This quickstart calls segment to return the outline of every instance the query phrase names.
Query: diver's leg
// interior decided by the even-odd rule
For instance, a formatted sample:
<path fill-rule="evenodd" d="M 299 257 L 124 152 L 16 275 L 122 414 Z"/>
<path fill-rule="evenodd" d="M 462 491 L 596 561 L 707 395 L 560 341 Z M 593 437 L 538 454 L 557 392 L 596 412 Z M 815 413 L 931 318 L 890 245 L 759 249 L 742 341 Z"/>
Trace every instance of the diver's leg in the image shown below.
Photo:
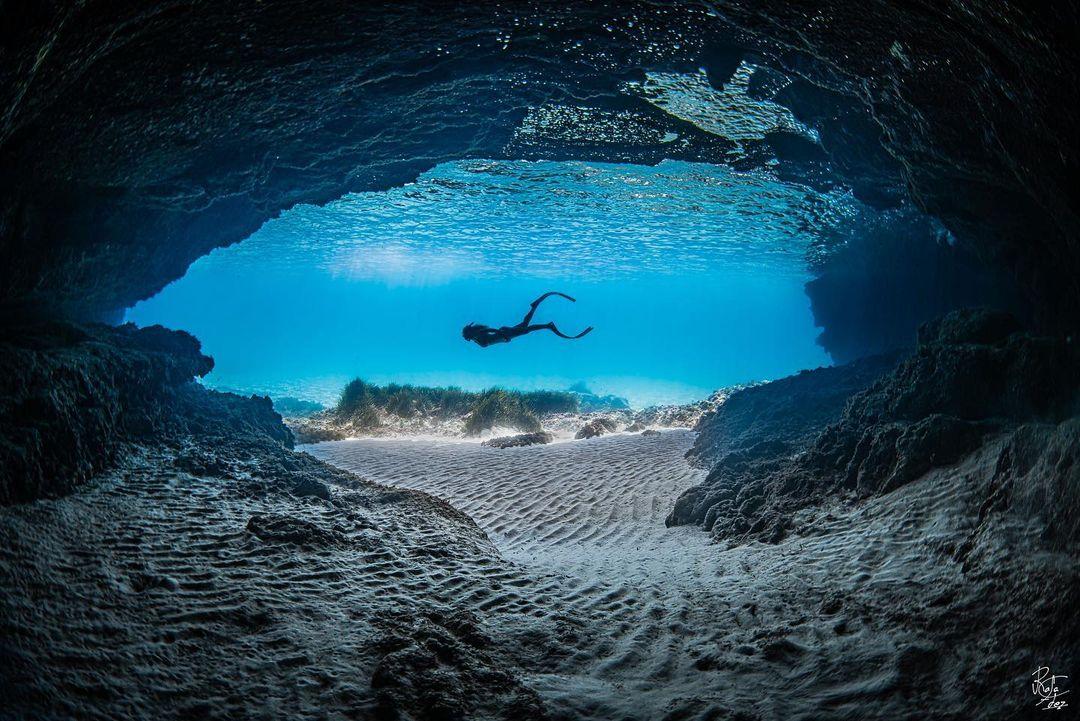
<path fill-rule="evenodd" d="M 579 334 L 572 336 L 564 334 L 556 327 L 554 323 L 546 323 L 548 324 L 534 325 L 529 325 L 525 332 L 531 332 L 541 330 L 549 330 L 561 338 L 570 339 L 579 339 L 583 337 L 593 330 L 591 326 L 587 328 Z"/>
<path fill-rule="evenodd" d="M 557 295 L 567 299 L 572 302 L 576 302 L 576 299 L 568 295 L 557 292 L 547 292 L 535 300 L 530 305 L 530 309 L 524 317 L 522 324 L 528 326 L 531 322 L 533 316 L 541 302 L 553 295 Z"/>

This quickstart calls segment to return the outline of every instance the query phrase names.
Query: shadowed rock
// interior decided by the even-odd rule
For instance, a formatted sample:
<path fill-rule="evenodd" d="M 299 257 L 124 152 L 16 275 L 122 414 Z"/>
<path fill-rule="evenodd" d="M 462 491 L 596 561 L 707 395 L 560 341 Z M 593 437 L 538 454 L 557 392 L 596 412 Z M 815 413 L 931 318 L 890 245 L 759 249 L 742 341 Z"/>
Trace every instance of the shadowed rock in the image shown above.
<path fill-rule="evenodd" d="M 521 447 L 539 444 L 546 444 L 551 443 L 554 439 L 553 434 L 545 431 L 534 433 L 530 433 L 494 438 L 484 441 L 482 445 L 495 448 L 501 448 Z"/>
<path fill-rule="evenodd" d="M 698 428 L 699 434 L 687 458 L 696 465 L 708 468 L 730 453 L 741 452 L 769 441 L 778 440 L 793 447 L 808 443 L 830 423 L 838 419 L 850 397 L 868 386 L 896 365 L 901 356 L 895 353 L 860 360 L 846 365 L 802 371 L 795 375 L 768 383 L 737 390 L 713 413 L 703 418 Z"/>
<path fill-rule="evenodd" d="M 251 517 L 247 525 L 248 531 L 267 543 L 290 544 L 308 547 L 329 546 L 344 543 L 345 537 L 338 532 L 322 528 L 314 523 L 303 519 L 280 515 L 260 514 Z"/>
<path fill-rule="evenodd" d="M 245 398 L 209 391 L 192 381 L 212 370 L 213 360 L 201 353 L 199 342 L 188 333 L 155 326 L 139 329 L 131 324 L 114 328 L 53 323 L 9 328 L 0 341 L 0 357 L 6 370 L 0 377 L 0 503 L 20 502 L 67 492 L 110 464 L 124 444 L 144 440 L 179 439 L 192 433 L 203 437 L 251 434 L 291 448 L 292 438 L 267 399 Z M 206 472 L 222 470 L 215 462 L 190 458 L 179 462 Z"/>
<path fill-rule="evenodd" d="M 823 329 L 817 341 L 837 363 L 847 363 L 860 357 L 900 350 L 911 352 L 921 323 L 965 306 L 993 306 L 1028 315 L 1031 309 L 1017 287 L 1015 278 L 1006 270 L 981 261 L 931 220 L 910 215 L 897 218 L 888 215 L 868 220 L 821 260 L 805 287 L 816 325 Z"/>
<path fill-rule="evenodd" d="M 778 541 L 789 531 L 792 512 L 838 495 L 866 496 L 886 493 L 917 479 L 933 468 L 955 463 L 979 446 L 988 435 L 1008 431 L 1027 421 L 1061 422 L 1075 413 L 1080 366 L 1075 348 L 1063 339 L 1033 336 L 1020 331 L 1014 318 L 991 311 L 964 309 L 921 327 L 917 351 L 866 389 L 851 396 L 837 420 L 822 429 L 823 414 L 806 415 L 791 411 L 822 392 L 834 394 L 833 408 L 842 401 L 845 385 L 855 376 L 852 367 L 815 371 L 735 394 L 704 427 L 695 450 L 696 457 L 719 458 L 704 483 L 683 493 L 666 521 L 671 525 L 697 522 L 717 536 L 732 539 L 756 537 Z M 828 407 L 815 398 L 813 407 Z M 829 379 L 837 381 L 837 387 L 829 389 Z M 754 427 L 754 435 L 738 433 Z"/>
<path fill-rule="evenodd" d="M 525 687 L 510 673 L 498 669 L 498 663 L 492 652 L 493 643 L 481 630 L 480 621 L 475 615 L 467 613 L 447 617 L 437 612 L 411 619 L 381 619 L 385 634 L 377 644 L 385 653 L 378 662 L 371 677 L 371 687 L 377 693 L 379 718 L 400 718 L 406 716 L 424 720 L 479 718 L 514 720 L 527 718 L 542 721 L 548 717 L 536 693 Z"/>
<path fill-rule="evenodd" d="M 292 490 L 293 495 L 299 497 L 314 496 L 329 501 L 331 497 L 329 488 L 325 484 L 310 476 L 303 476 L 299 482 Z"/>
<path fill-rule="evenodd" d="M 608 418 L 601 417 L 590 421 L 583 426 L 575 435 L 575 439 L 585 439 L 592 438 L 609 433 L 615 432 L 617 428 L 616 422 Z"/>

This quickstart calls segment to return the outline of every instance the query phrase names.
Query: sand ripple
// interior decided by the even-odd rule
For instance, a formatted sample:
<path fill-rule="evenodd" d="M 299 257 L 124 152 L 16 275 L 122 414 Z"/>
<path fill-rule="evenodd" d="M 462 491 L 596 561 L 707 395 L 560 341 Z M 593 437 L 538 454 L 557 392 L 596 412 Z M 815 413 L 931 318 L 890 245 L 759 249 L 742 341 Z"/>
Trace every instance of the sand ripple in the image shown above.
<path fill-rule="evenodd" d="M 815 509 L 798 518 L 799 532 L 780 544 L 721 548 L 693 528 L 664 529 L 663 520 L 676 495 L 701 477 L 681 459 L 692 435 L 676 430 L 657 436 L 623 435 L 505 450 L 445 441 L 353 441 L 317 445 L 308 451 L 394 489 L 339 479 L 334 502 L 251 490 L 248 481 L 178 473 L 167 457 L 136 458 L 69 498 L 0 509 L 0 612 L 3 718 L 283 718 L 310 719 L 371 718 L 385 683 L 407 694 L 443 684 L 475 708 L 468 718 L 504 718 L 523 691 L 507 681 L 498 696 L 474 684 L 496 667 L 523 681 L 559 719 L 882 719 L 963 718 L 980 703 L 999 709 L 1028 701 L 1021 688 L 986 688 L 977 699 L 954 690 L 978 688 L 985 671 L 969 662 L 980 632 L 964 622 L 979 599 L 953 554 L 977 523 L 981 488 L 994 469 L 995 448 L 861 506 Z M 455 664 L 416 665 L 432 645 L 464 656 Z M 448 504 L 409 489 L 432 492 L 473 516 L 479 529 Z"/>
<path fill-rule="evenodd" d="M 561 653 L 526 660 L 530 684 L 563 718 L 903 719 L 962 712 L 966 699 L 943 695 L 936 679 L 978 673 L 950 655 L 929 629 L 950 625 L 948 603 L 962 595 L 962 578 L 949 550 L 968 532 L 977 513 L 972 490 L 989 461 L 973 457 L 968 468 L 936 472 L 917 484 L 858 508 L 837 507 L 809 510 L 798 519 L 803 533 L 775 546 L 753 543 L 725 550 L 696 528 L 665 529 L 663 520 L 678 493 L 701 479 L 682 457 L 694 438 L 690 431 L 670 431 L 658 436 L 623 435 L 503 450 L 447 441 L 359 440 L 321 444 L 307 449 L 331 463 L 384 483 L 423 490 L 446 499 L 476 519 L 502 553 L 523 570 L 522 588 L 533 589 L 541 620 L 559 617 Z M 1008 703 L 1023 702 L 1018 693 Z"/>
<path fill-rule="evenodd" d="M 689 466 L 683 456 L 694 440 L 692 431 L 675 430 L 649 436 L 622 434 L 581 441 L 498 450 L 471 443 L 425 440 L 356 440 L 322 443 L 305 449 L 332 464 L 381 483 L 422 490 L 446 500 L 472 517 L 488 534 L 504 556 L 538 569 L 554 569 L 611 580 L 671 583 L 664 572 L 679 573 L 689 581 L 707 572 L 700 563 L 708 538 L 691 528 L 666 529 L 663 520 L 681 491 L 701 481 L 705 474 Z"/>

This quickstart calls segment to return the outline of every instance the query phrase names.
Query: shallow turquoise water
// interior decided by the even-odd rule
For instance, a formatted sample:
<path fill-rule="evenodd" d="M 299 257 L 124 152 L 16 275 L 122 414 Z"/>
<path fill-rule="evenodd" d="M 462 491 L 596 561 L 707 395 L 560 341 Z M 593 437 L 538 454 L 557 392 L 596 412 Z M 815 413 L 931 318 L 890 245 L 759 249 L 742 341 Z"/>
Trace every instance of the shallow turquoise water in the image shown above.
<path fill-rule="evenodd" d="M 766 172 L 742 174 L 723 167 L 668 161 L 654 167 L 573 162 L 465 161 L 440 165 L 408 186 L 379 193 L 354 194 L 323 207 L 297 206 L 241 243 L 198 260 L 184 277 L 129 311 L 128 318 L 141 325 L 157 323 L 193 331 L 218 364 L 208 384 L 330 401 L 347 378 L 465 386 L 564 387 L 583 379 L 597 391 L 620 393 L 638 404 L 691 400 L 727 384 L 777 377 L 829 362 L 819 347 L 804 288 L 807 250 L 819 233 L 859 213 L 859 207 L 846 195 L 824 195 L 776 181 Z M 554 321 L 567 333 L 592 325 L 597 329 L 582 341 L 566 341 L 544 332 L 485 350 L 461 340 L 460 328 L 471 320 L 494 326 L 518 322 L 532 299 L 550 289 L 578 297 L 576 305 L 555 297 L 543 304 L 534 322 Z"/>

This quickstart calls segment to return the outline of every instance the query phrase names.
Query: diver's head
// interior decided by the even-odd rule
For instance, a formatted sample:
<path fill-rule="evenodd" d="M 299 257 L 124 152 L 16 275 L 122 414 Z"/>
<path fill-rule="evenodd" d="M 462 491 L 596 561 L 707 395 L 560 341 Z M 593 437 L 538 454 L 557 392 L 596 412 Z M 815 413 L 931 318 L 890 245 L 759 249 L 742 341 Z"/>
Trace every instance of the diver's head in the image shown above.
<path fill-rule="evenodd" d="M 478 335 L 478 328 L 476 323 L 468 323 L 462 330 L 462 337 L 466 340 L 474 340 Z"/>

